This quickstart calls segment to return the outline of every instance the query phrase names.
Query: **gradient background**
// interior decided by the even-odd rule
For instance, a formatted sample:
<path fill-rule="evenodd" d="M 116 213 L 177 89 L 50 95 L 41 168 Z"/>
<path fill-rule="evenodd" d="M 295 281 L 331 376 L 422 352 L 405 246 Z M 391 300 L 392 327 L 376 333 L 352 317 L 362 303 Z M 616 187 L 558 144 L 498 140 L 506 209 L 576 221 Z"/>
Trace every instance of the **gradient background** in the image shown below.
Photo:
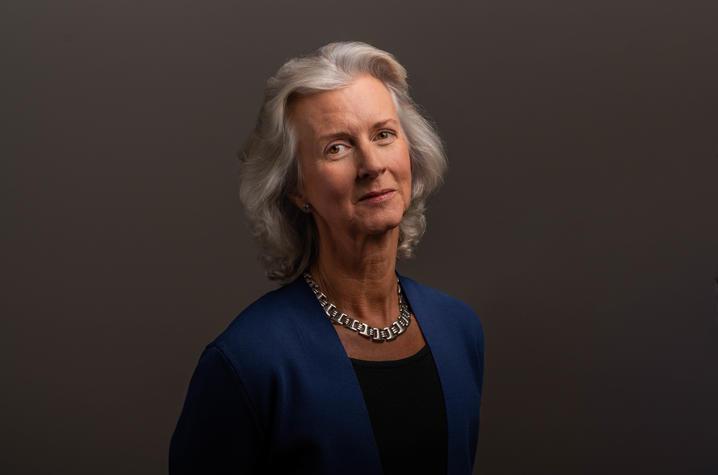
<path fill-rule="evenodd" d="M 487 356 L 477 472 L 483 474 L 718 474 L 718 314 L 715 279 L 718 269 L 718 5 L 715 1 L 580 1 L 490 0 L 476 3 L 281 1 L 249 4 L 237 1 L 9 1 L 0 6 L 2 126 L 2 284 L 0 426 L 0 473 L 151 474 L 165 473 L 168 445 L 200 350 L 243 308 L 274 285 L 264 279 L 237 198 L 235 154 L 256 120 L 265 80 L 287 59 L 335 40 L 362 40 L 393 53 L 407 68 L 414 98 L 428 111 L 446 142 L 450 163 L 446 184 L 430 203 L 427 232 L 415 260 L 400 264 L 399 271 L 465 300 L 481 315 L 486 330 Z"/>

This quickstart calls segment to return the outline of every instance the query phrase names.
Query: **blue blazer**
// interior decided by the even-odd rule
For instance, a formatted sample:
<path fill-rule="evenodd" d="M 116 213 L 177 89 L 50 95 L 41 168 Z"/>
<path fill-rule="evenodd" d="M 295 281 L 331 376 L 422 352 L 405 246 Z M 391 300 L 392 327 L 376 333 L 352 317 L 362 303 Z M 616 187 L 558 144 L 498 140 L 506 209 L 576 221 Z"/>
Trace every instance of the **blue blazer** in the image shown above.
<path fill-rule="evenodd" d="M 215 474 L 220 473 L 246 474 L 265 473 L 328 475 L 369 475 L 382 473 L 380 460 L 363 394 L 351 362 L 336 333 L 308 285 L 300 277 L 291 283 L 264 295 L 240 313 L 222 333 L 204 349 L 190 383 L 184 406 L 170 444 L 169 473 Z M 484 360 L 484 338 L 481 323 L 472 309 L 458 300 L 397 273 L 406 299 L 418 322 L 435 361 L 444 397 L 448 429 L 448 475 L 468 475 L 472 473 L 478 436 Z"/>

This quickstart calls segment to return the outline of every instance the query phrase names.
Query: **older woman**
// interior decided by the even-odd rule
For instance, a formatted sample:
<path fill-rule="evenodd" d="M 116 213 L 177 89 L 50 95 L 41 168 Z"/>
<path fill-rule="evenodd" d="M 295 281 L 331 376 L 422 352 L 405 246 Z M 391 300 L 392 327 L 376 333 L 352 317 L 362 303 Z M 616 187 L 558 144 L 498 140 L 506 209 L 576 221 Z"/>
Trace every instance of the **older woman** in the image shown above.
<path fill-rule="evenodd" d="M 464 303 L 396 272 L 397 257 L 410 257 L 425 228 L 425 198 L 440 182 L 446 165 L 441 141 L 408 94 L 405 69 L 390 54 L 361 42 L 330 43 L 312 54 L 287 61 L 268 82 L 259 119 L 241 157 L 240 195 L 260 245 L 268 277 L 284 285 L 253 302 L 206 348 L 199 359 L 170 448 L 170 473 L 395 474 L 402 473 L 471 474 L 478 435 L 484 352 L 482 327 L 476 314 Z"/>

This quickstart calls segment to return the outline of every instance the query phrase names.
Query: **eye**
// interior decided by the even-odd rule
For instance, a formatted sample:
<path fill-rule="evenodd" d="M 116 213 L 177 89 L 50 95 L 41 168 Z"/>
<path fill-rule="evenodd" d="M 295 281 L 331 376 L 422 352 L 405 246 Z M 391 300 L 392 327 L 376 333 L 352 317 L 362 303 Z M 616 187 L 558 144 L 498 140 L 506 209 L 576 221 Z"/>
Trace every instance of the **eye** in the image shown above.
<path fill-rule="evenodd" d="M 381 130 L 377 135 L 376 137 L 380 140 L 384 141 L 390 139 L 392 139 L 396 137 L 396 135 L 393 131 L 389 130 Z"/>
<path fill-rule="evenodd" d="M 326 150 L 325 153 L 329 155 L 336 155 L 338 154 L 343 150 L 339 147 L 348 147 L 344 144 L 340 143 L 330 145 Z"/>

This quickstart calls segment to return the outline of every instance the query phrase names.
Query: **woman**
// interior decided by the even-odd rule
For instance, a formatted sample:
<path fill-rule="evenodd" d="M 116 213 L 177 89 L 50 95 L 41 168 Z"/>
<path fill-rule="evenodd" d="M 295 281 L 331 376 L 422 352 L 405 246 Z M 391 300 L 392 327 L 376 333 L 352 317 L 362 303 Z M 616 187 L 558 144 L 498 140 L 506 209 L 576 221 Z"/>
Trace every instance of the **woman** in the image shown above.
<path fill-rule="evenodd" d="M 424 208 L 427 195 L 439 185 L 446 163 L 440 139 L 409 97 L 405 70 L 390 54 L 360 42 L 330 43 L 310 55 L 290 60 L 269 80 L 257 125 L 242 154 L 240 174 L 241 199 L 259 241 L 268 277 L 285 284 L 252 303 L 204 350 L 194 374 L 170 448 L 170 473 L 394 474 L 398 473 L 471 474 L 478 434 L 483 365 L 483 333 L 478 317 L 466 304 L 395 272 L 397 257 L 410 257 L 425 228 Z"/>

